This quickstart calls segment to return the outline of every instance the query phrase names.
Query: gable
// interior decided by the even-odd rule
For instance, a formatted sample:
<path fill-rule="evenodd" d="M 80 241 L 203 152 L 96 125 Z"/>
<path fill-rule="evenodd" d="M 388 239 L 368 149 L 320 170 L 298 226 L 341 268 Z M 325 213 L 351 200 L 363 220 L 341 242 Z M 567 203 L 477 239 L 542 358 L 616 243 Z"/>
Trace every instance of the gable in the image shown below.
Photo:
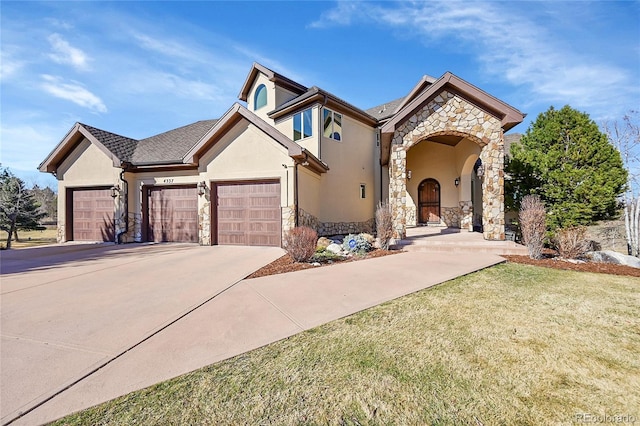
<path fill-rule="evenodd" d="M 58 179 L 77 184 L 112 184 L 113 178 L 114 170 L 119 171 L 114 165 L 112 159 L 99 148 L 85 137 L 75 146 L 57 166 L 56 175 Z"/>

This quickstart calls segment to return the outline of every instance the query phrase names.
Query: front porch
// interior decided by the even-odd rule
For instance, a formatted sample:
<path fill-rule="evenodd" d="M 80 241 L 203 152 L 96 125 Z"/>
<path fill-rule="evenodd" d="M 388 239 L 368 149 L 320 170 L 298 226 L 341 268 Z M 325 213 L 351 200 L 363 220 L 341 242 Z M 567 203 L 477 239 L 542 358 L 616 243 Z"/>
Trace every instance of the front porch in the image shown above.
<path fill-rule="evenodd" d="M 406 227 L 406 237 L 397 241 L 393 248 L 408 251 L 430 252 L 443 253 L 487 253 L 501 255 L 528 255 L 528 251 L 526 247 L 511 241 L 492 241 L 484 239 L 483 234 L 476 232 L 470 232 L 457 228 L 429 226 Z"/>

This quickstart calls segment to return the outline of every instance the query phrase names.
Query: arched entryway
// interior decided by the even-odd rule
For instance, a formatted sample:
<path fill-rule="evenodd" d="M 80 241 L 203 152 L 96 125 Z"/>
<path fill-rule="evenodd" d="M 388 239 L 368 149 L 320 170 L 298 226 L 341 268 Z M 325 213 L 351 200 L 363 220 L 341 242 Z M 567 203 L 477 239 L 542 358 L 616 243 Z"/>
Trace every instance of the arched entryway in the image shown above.
<path fill-rule="evenodd" d="M 441 207 L 440 203 L 441 199 L 440 189 L 440 185 L 438 181 L 432 178 L 428 178 L 421 182 L 418 188 L 418 220 L 420 224 L 436 223 L 440 224 L 441 212 Z"/>

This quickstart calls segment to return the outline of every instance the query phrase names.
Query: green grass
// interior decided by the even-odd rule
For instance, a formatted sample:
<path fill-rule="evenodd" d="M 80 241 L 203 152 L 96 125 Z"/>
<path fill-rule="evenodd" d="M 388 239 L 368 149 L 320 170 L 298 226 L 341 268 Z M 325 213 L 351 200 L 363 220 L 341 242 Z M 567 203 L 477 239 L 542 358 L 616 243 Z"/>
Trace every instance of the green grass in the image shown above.
<path fill-rule="evenodd" d="M 578 413 L 632 415 L 640 422 L 640 280 L 635 278 L 571 272 L 506 263 L 385 304 L 211 366 L 122 397 L 64 419 L 57 424 L 107 424 L 211 424 L 272 424 L 521 425 L 573 424 Z"/>

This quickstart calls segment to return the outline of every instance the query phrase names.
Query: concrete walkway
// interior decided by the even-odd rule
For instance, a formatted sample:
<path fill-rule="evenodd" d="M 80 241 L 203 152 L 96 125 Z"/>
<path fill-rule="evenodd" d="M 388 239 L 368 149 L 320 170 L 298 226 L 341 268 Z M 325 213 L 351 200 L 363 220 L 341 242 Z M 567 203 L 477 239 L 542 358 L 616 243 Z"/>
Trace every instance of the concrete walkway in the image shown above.
<path fill-rule="evenodd" d="M 241 281 L 148 338 L 19 419 L 13 424 L 40 424 L 136 390 L 279 340 L 330 321 L 471 272 L 502 262 L 502 258 L 489 254 L 477 255 L 414 252 L 250 280 Z M 104 339 L 99 339 L 93 344 L 97 346 Z M 3 423 L 11 419 L 3 416 Z"/>

